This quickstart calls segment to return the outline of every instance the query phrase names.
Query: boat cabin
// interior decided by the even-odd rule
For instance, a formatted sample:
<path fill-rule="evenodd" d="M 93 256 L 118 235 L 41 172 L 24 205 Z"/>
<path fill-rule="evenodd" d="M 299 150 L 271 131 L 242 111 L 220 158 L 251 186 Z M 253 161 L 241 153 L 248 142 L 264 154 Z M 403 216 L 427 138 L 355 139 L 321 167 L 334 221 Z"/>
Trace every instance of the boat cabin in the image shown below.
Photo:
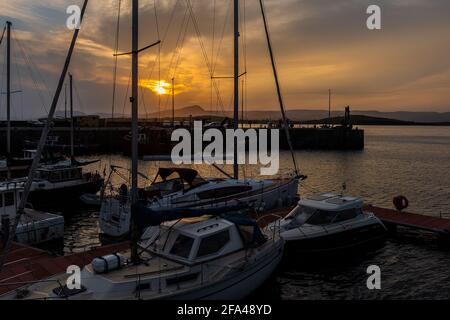
<path fill-rule="evenodd" d="M 83 176 L 81 167 L 63 166 L 51 166 L 47 167 L 43 167 L 36 170 L 35 175 L 35 179 L 40 180 L 45 180 L 54 183 L 81 179 Z"/>
<path fill-rule="evenodd" d="M 2 218 L 7 217 L 11 219 L 15 216 L 17 208 L 23 192 L 23 189 L 18 187 L 15 183 L 5 183 L 0 186 L 0 217 Z"/>
<path fill-rule="evenodd" d="M 27 149 L 23 150 L 23 158 L 26 159 L 33 160 L 37 153 L 37 150 L 35 149 Z"/>
<path fill-rule="evenodd" d="M 141 247 L 153 253 L 170 260 L 186 264 L 194 264 L 216 259 L 222 256 L 236 252 L 255 242 L 255 233 L 260 230 L 255 230 L 255 226 L 241 225 L 237 224 L 225 219 L 219 218 L 213 218 L 202 217 L 198 218 L 191 218 L 163 224 L 160 232 L 158 227 L 149 228 L 144 234 L 142 238 Z"/>
<path fill-rule="evenodd" d="M 305 224 L 314 225 L 327 225 L 353 219 L 363 214 L 363 202 L 360 198 L 340 195 L 336 195 L 331 193 L 326 193 L 328 194 L 316 195 L 300 200 L 297 207 L 283 220 L 289 223 L 289 228 L 297 227 Z"/>

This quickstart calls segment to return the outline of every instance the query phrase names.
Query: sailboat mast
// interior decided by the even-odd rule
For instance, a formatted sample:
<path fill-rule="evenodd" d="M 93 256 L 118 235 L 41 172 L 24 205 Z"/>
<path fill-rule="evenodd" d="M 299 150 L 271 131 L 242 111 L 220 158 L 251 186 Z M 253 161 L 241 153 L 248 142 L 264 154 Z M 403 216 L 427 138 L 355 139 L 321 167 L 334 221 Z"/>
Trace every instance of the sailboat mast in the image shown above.
<path fill-rule="evenodd" d="M 70 109 L 71 129 L 70 137 L 71 149 L 71 158 L 73 161 L 74 155 L 74 127 L 73 108 L 73 76 L 70 72 L 69 74 L 70 90 Z"/>
<path fill-rule="evenodd" d="M 173 76 L 172 81 L 172 126 L 174 129 L 175 125 L 175 81 L 174 83 L 175 79 Z"/>
<path fill-rule="evenodd" d="M 33 159 L 30 169 L 17 210 L 17 213 L 9 237 L 5 246 L 4 247 L 2 255 L 0 259 L 0 271 L 1 271 L 11 246 L 12 241 L 15 236 L 17 227 L 26 205 L 36 170 L 39 164 L 44 146 L 53 121 L 54 115 L 57 105 L 67 73 L 75 46 L 79 33 L 80 29 L 75 29 L 74 32 L 64 66 L 60 76 L 59 80 L 46 122 L 41 135 L 35 156 Z M 83 20 L 84 14 L 89 0 L 85 0 L 80 15 L 80 25 Z"/>
<path fill-rule="evenodd" d="M 9 21 L 6 22 L 7 26 L 7 155 L 10 156 L 11 150 L 11 121 L 10 117 L 11 99 L 11 27 L 12 23 Z"/>
<path fill-rule="evenodd" d="M 138 154 L 138 75 L 138 39 L 139 35 L 138 20 L 138 0 L 132 0 L 132 96 L 130 100 L 132 104 L 132 110 L 131 114 L 132 118 L 132 148 L 131 193 L 131 197 L 132 209 L 138 200 Z M 134 264 L 139 262 L 138 247 L 138 230 L 133 218 L 132 220 L 131 233 L 131 260 Z"/>
<path fill-rule="evenodd" d="M 264 7 L 263 0 L 259 0 L 266 37 L 272 68 L 274 78 L 279 102 L 283 120 L 283 124 L 286 138 L 288 143 L 296 175 L 299 176 L 298 168 L 293 149 L 292 144 L 290 137 L 289 129 L 285 110 L 284 103 L 279 82 L 278 75 L 276 67 L 274 53 L 273 54 L 272 44 L 270 39 L 268 22 L 267 21 Z"/>
<path fill-rule="evenodd" d="M 65 121 L 67 118 L 67 82 L 65 85 L 65 89 L 64 98 L 65 98 L 64 103 Z"/>
<path fill-rule="evenodd" d="M 239 0 L 234 0 L 234 123 L 234 130 L 238 130 L 239 114 Z M 234 147 L 234 164 L 233 162 L 234 179 L 238 179 L 239 175 L 238 161 L 237 156 L 237 144 L 235 140 Z"/>
<path fill-rule="evenodd" d="M 138 113 L 138 36 L 139 32 L 138 25 L 138 0 L 133 0 L 132 3 L 132 96 L 130 100 L 132 104 L 132 113 L 131 111 L 132 120 L 132 181 L 131 185 L 132 189 L 132 201 L 133 205 L 137 200 L 138 174 Z"/>

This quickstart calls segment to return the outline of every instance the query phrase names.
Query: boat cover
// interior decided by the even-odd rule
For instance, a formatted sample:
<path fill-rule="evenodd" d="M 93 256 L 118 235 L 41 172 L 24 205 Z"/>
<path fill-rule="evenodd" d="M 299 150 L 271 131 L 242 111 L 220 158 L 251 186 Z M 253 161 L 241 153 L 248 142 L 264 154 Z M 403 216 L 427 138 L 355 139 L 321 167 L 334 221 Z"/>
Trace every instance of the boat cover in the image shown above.
<path fill-rule="evenodd" d="M 145 201 L 138 201 L 132 208 L 132 218 L 140 230 L 151 226 L 158 226 L 164 222 L 187 218 L 199 217 L 207 215 L 213 216 L 217 216 L 232 212 L 237 212 L 248 207 L 244 204 L 233 206 L 224 206 L 207 209 L 172 208 L 155 210 L 147 207 Z"/>
<path fill-rule="evenodd" d="M 176 172 L 180 177 L 182 179 L 185 181 L 190 185 L 192 185 L 195 179 L 198 175 L 198 173 L 196 170 L 187 168 L 160 168 L 158 172 L 157 177 L 159 176 L 164 180 L 165 180 L 171 175 Z"/>

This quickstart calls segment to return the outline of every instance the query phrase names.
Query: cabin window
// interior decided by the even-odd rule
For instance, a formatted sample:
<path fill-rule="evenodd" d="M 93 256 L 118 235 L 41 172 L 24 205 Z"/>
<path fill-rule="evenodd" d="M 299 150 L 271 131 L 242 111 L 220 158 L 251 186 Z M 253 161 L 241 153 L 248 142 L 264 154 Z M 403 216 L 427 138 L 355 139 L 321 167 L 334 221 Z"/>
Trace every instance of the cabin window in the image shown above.
<path fill-rule="evenodd" d="M 197 258 L 202 257 L 216 253 L 222 249 L 230 240 L 229 230 L 226 230 L 215 234 L 214 235 L 203 238 L 200 244 L 197 254 Z"/>
<path fill-rule="evenodd" d="M 337 212 L 329 211 L 317 210 L 307 221 L 308 224 L 315 225 L 326 225 L 331 223 L 334 219 L 334 218 L 337 214 Z"/>
<path fill-rule="evenodd" d="M 81 170 L 77 169 L 74 169 L 72 172 L 72 179 L 80 179 L 81 177 Z"/>
<path fill-rule="evenodd" d="M 233 186 L 231 187 L 219 188 L 205 191 L 198 193 L 199 200 L 200 199 L 219 198 L 237 194 L 249 191 L 253 188 L 250 186 Z"/>
<path fill-rule="evenodd" d="M 192 245 L 193 247 L 194 240 L 193 238 L 180 234 L 177 238 L 171 249 L 170 254 L 182 257 L 183 258 L 188 258 L 191 251 Z"/>
<path fill-rule="evenodd" d="M 67 180 L 71 178 L 70 176 L 70 172 L 66 171 L 62 171 L 61 174 L 62 181 L 63 180 Z"/>
<path fill-rule="evenodd" d="M 48 179 L 48 172 L 46 171 L 37 171 L 35 174 L 35 178 L 40 179 L 44 179 L 42 180 Z"/>
<path fill-rule="evenodd" d="M 304 206 L 299 206 L 287 217 L 285 218 L 288 220 L 292 220 L 291 224 L 295 226 L 299 226 L 302 225 L 315 213 L 316 209 Z"/>
<path fill-rule="evenodd" d="M 61 178 L 61 173 L 56 171 L 57 172 L 51 172 L 49 176 L 49 181 L 54 182 L 59 181 Z"/>
<path fill-rule="evenodd" d="M 7 206 L 13 206 L 14 204 L 14 193 L 12 192 L 8 192 L 4 194 L 4 205 Z"/>
<path fill-rule="evenodd" d="M 340 222 L 350 220 L 356 218 L 361 211 L 359 210 L 361 209 L 350 209 L 339 212 L 334 221 L 335 222 Z"/>

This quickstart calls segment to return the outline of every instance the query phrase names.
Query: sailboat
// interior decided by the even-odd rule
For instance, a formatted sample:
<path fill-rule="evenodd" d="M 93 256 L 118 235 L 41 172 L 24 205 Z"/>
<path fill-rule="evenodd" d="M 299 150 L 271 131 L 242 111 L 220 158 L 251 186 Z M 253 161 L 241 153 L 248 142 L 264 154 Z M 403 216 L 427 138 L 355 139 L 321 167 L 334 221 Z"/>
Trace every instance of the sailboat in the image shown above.
<path fill-rule="evenodd" d="M 22 290 L 20 295 L 14 294 L 1 298 L 10 299 L 87 299 L 91 300 L 164 299 L 235 299 L 245 297 L 261 285 L 273 272 L 282 258 L 284 243 L 279 234 L 271 232 L 267 228 L 262 230 L 255 221 L 229 211 L 222 215 L 214 210 L 205 211 L 173 212 L 164 213 L 151 210 L 138 200 L 138 53 L 138 0 L 132 0 L 132 7 L 132 105 L 132 185 L 131 192 L 133 219 L 131 248 L 127 251 L 97 258 L 83 269 L 81 275 L 81 286 L 74 289 L 65 285 L 68 275 L 61 274 L 51 278 L 46 281 L 28 286 Z M 236 17 L 238 14 L 238 0 L 234 0 Z"/>
<path fill-rule="evenodd" d="M 103 177 L 98 173 L 83 172 L 83 168 L 88 165 L 99 161 L 97 160 L 80 162 L 75 159 L 74 148 L 74 132 L 73 109 L 73 97 L 72 93 L 73 81 L 73 77 L 69 73 L 70 87 L 70 105 L 71 127 L 71 159 L 61 159 L 52 163 L 42 164 L 36 169 L 32 179 L 28 201 L 34 208 L 42 210 L 59 210 L 60 205 L 67 205 L 67 201 L 78 201 L 81 195 L 86 194 L 94 194 L 100 191 L 104 181 Z M 7 180 L 0 185 L 13 184 L 24 187 L 25 182 L 30 178 L 24 177 Z M 34 149 L 29 158 L 30 163 L 37 154 Z"/>
<path fill-rule="evenodd" d="M 32 157 L 35 150 L 23 150 L 23 157 L 14 157 L 12 151 L 12 142 L 11 138 L 12 134 L 11 121 L 11 95 L 22 91 L 18 90 L 11 90 L 11 62 L 12 58 L 11 51 L 12 47 L 11 43 L 12 25 L 11 21 L 7 21 L 3 35 L 6 33 L 6 71 L 6 103 L 7 119 L 6 123 L 7 127 L 6 136 L 6 156 L 2 159 L 0 159 L 0 180 L 7 180 L 13 178 L 22 177 L 26 175 L 32 162 Z M 45 153 L 41 160 L 41 163 L 46 164 L 56 163 L 62 159 L 60 157 L 56 157 L 49 153 Z M 3 37 L 0 41 L 0 45 L 2 43 Z"/>
<path fill-rule="evenodd" d="M 229 179 L 202 179 L 194 169 L 161 168 L 151 185 L 142 190 L 140 199 L 146 202 L 148 208 L 163 210 L 173 208 L 184 208 L 213 209 L 236 206 L 238 204 L 245 204 L 251 212 L 257 211 L 261 212 L 280 207 L 289 207 L 298 201 L 298 189 L 299 181 L 305 179 L 305 176 L 299 174 L 290 139 L 288 125 L 276 69 L 263 6 L 261 1 L 261 8 L 277 92 L 284 124 L 285 133 L 290 149 L 295 169 L 295 176 L 283 179 L 268 179 L 264 180 L 252 179 L 239 179 L 239 171 L 237 155 L 237 145 L 234 146 L 234 155 L 233 176 L 229 175 L 220 169 L 222 173 L 228 175 Z M 131 200 L 129 194 L 124 192 L 124 185 L 119 188 L 109 188 L 109 193 L 102 201 L 99 220 L 99 226 L 103 234 L 113 237 L 124 237 L 130 232 L 131 224 Z M 236 16 L 234 30 L 234 129 L 238 130 L 239 116 L 239 24 Z"/>
<path fill-rule="evenodd" d="M 298 199 L 297 191 L 299 182 L 295 179 L 270 179 L 262 180 L 250 179 L 246 180 L 217 178 L 202 178 L 196 170 L 187 168 L 159 168 L 154 181 L 151 185 L 140 190 L 140 200 L 144 202 L 148 208 L 155 210 L 186 209 L 213 210 L 233 207 L 240 205 L 245 212 L 262 212 L 281 207 L 288 207 L 296 203 Z M 101 202 L 99 225 L 101 232 L 107 236 L 117 238 L 127 237 L 131 229 L 131 205 L 130 196 L 124 184 L 118 189 L 110 189 L 108 194 Z"/>

